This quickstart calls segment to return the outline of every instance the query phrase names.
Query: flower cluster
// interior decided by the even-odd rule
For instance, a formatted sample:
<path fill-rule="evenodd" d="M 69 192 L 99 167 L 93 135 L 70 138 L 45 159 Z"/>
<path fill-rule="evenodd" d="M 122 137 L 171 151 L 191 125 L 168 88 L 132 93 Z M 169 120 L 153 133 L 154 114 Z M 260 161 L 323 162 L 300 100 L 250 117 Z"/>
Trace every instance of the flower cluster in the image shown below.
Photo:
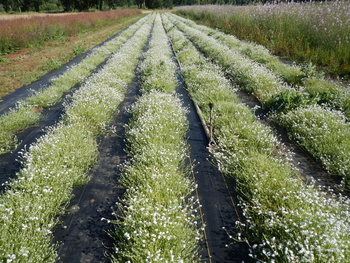
<path fill-rule="evenodd" d="M 314 156 L 319 159 L 328 171 L 343 176 L 347 182 L 349 181 L 350 169 L 350 126 L 342 112 L 332 110 L 316 105 L 309 105 L 311 106 L 301 107 L 283 114 L 276 115 L 274 119 L 280 124 L 288 129 L 290 136 L 306 149 Z"/>

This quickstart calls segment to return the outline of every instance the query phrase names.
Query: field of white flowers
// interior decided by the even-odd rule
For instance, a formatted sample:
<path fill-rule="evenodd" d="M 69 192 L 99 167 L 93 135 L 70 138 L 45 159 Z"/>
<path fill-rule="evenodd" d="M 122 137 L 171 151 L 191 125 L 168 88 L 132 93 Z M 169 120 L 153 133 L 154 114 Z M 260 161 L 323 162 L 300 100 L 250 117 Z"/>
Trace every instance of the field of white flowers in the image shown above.
<path fill-rule="evenodd" d="M 305 75 L 301 80 L 300 86 L 296 87 L 290 83 L 284 81 L 279 70 L 264 66 L 270 61 L 276 68 L 280 68 L 284 71 L 289 68 L 281 63 L 277 64 L 275 57 L 269 56 L 259 47 L 260 52 L 247 52 L 255 55 L 253 60 L 239 50 L 252 49 L 252 45 L 227 45 L 228 41 L 223 42 L 210 35 L 219 36 L 223 33 L 218 33 L 214 30 L 196 26 L 191 21 L 180 18 L 176 21 L 176 26 L 196 45 L 205 56 L 223 68 L 226 74 L 231 81 L 256 97 L 266 109 L 270 109 L 274 114 L 270 117 L 287 129 L 293 139 L 297 141 L 320 162 L 329 171 L 344 178 L 345 184 L 349 180 L 350 170 L 349 162 L 350 152 L 350 141 L 346 136 L 349 132 L 349 127 L 346 120 L 349 115 L 349 89 L 317 77 Z M 311 107 L 315 115 L 309 117 L 311 124 L 300 127 L 298 123 L 286 120 L 287 112 L 293 110 L 293 114 L 301 114 Z M 302 75 L 296 66 L 290 66 L 290 74 L 284 73 L 288 78 L 299 79 Z M 324 134 L 332 134 L 332 136 L 324 136 Z M 311 137 L 312 142 L 308 143 Z M 318 121 L 322 119 L 322 124 Z"/>
<path fill-rule="evenodd" d="M 279 141 L 273 130 L 260 122 L 246 105 L 242 104 L 235 93 L 240 88 L 257 97 L 265 108 L 272 112 L 271 118 L 287 129 L 292 137 L 319 160 L 329 172 L 341 175 L 347 184 L 350 166 L 350 146 L 346 102 L 339 99 L 348 92 L 337 85 L 307 74 L 298 67 L 283 65 L 265 49 L 253 44 L 247 44 L 172 14 L 159 14 L 153 13 L 141 19 L 110 42 L 94 51 L 80 64 L 70 68 L 61 76 L 52 80 L 52 85 L 18 103 L 16 108 L 0 116 L 2 151 L 9 151 L 16 143 L 14 132 L 41 119 L 36 108 L 55 105 L 73 85 L 83 82 L 70 98 L 64 101 L 64 113 L 56 125 L 47 128 L 45 134 L 21 153 L 20 160 L 22 167 L 15 179 L 8 181 L 0 197 L 0 258 L 2 262 L 55 262 L 59 244 L 51 244 L 53 228 L 58 224 L 58 216 L 66 213 L 65 209 L 70 199 L 73 187 L 84 184 L 89 180 L 87 174 L 98 158 L 98 136 L 106 135 L 106 128 L 124 97 L 128 85 L 138 73 L 141 95 L 129 110 L 133 117 L 126 127 L 125 137 L 129 159 L 121 168 L 122 173 L 119 183 L 126 191 L 118 200 L 113 220 L 100 218 L 116 225 L 111 234 L 115 244 L 107 258 L 113 262 L 201 262 L 199 241 L 205 239 L 205 229 L 199 217 L 199 201 L 194 194 L 196 187 L 188 160 L 190 150 L 186 141 L 188 126 L 186 111 L 176 90 L 179 72 L 192 99 L 202 109 L 199 113 L 205 122 L 209 122 L 208 102 L 214 103 L 214 131 L 215 147 L 210 148 L 220 170 L 227 176 L 234 178 L 245 220 L 236 222 L 239 235 L 231 237 L 233 242 L 246 242 L 250 248 L 250 255 L 256 262 L 348 262 L 350 258 L 350 199 L 317 189 L 314 181 L 306 185 L 290 162 L 289 156 L 280 150 Z M 322 96 L 322 103 L 313 96 L 313 88 L 307 83 L 323 83 L 339 91 L 335 97 Z M 105 60 L 103 67 L 91 74 L 98 64 Z M 230 236 L 234 229 L 225 229 Z"/>
<path fill-rule="evenodd" d="M 86 174 L 98 157 L 96 136 L 102 133 L 113 115 L 118 104 L 122 101 L 126 85 L 134 77 L 134 70 L 143 47 L 147 40 L 153 21 L 152 16 L 138 22 L 133 36 L 112 55 L 102 69 L 87 79 L 81 88 L 72 95 L 72 102 L 65 105 L 66 113 L 58 124 L 47 129 L 47 133 L 31 146 L 28 151 L 24 151 L 21 160 L 23 166 L 16 179 L 8 183 L 7 189 L 0 197 L 1 222 L 0 227 L 0 253 L 4 262 L 53 262 L 57 256 L 55 252 L 57 245 L 50 247 L 51 230 L 57 223 L 57 215 L 65 213 L 64 206 L 70 198 L 72 187 L 86 182 Z M 140 51 L 137 55 L 137 47 Z"/>
<path fill-rule="evenodd" d="M 144 55 L 139 70 L 141 77 L 141 88 L 142 96 L 132 108 L 133 119 L 127 128 L 127 135 L 129 154 L 131 158 L 130 162 L 125 165 L 121 181 L 126 190 L 125 196 L 121 200 L 119 208 L 115 231 L 117 244 L 112 262 L 184 262 L 199 262 L 198 253 L 198 240 L 202 237 L 198 230 L 196 212 L 197 201 L 190 196 L 194 189 L 193 183 L 190 176 L 190 168 L 186 167 L 187 149 L 185 138 L 187 129 L 186 109 L 182 108 L 179 99 L 174 92 L 176 87 L 175 68 L 169 43 L 158 13 L 154 24 L 148 50 Z"/>
<path fill-rule="evenodd" d="M 175 51 L 182 66 L 182 73 L 190 94 L 204 110 L 207 101 L 212 101 L 216 105 L 215 116 L 216 121 L 214 134 L 217 142 L 217 149 L 213 153 L 217 160 L 220 169 L 237 180 L 237 187 L 242 196 L 241 202 L 247 221 L 246 223 L 237 222 L 237 226 L 242 228 L 244 240 L 251 245 L 253 258 L 261 262 L 345 262 L 349 260 L 349 199 L 341 197 L 328 197 L 312 185 L 304 185 L 296 172 L 280 154 L 276 154 L 278 143 L 272 131 L 258 122 L 251 111 L 239 102 L 230 83 L 224 76 L 229 76 L 231 81 L 250 91 L 258 90 L 266 84 L 269 93 L 278 92 L 286 87 L 281 80 L 260 64 L 256 64 L 247 58 L 223 46 L 215 50 L 217 44 L 202 31 L 195 31 L 181 23 L 182 19 L 172 15 L 166 15 L 164 19 L 168 34 L 172 40 Z M 259 98 L 270 97 L 262 90 L 255 93 Z M 208 111 L 206 111 L 205 119 L 208 119 Z M 246 67 L 247 60 L 251 68 Z M 234 238 L 236 240 L 242 238 L 239 236 Z M 204 53 L 198 52 L 197 47 Z M 206 59 L 202 54 L 208 55 Z M 348 150 L 345 154 L 350 155 Z M 226 62 L 231 59 L 231 63 Z"/>

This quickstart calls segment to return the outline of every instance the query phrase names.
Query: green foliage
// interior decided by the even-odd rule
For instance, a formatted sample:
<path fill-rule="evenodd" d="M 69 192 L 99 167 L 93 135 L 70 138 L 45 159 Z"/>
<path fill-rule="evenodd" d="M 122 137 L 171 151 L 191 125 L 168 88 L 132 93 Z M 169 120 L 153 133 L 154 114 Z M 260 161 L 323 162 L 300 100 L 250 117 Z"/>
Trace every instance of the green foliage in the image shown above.
<path fill-rule="evenodd" d="M 84 48 L 82 46 L 78 45 L 79 46 L 75 46 L 73 50 L 74 57 L 75 56 L 76 56 L 80 55 L 84 53 Z"/>
<path fill-rule="evenodd" d="M 40 10 L 55 12 L 63 11 L 63 7 L 61 1 L 59 0 L 44 0 L 40 6 Z"/>
<path fill-rule="evenodd" d="M 62 63 L 61 62 L 54 59 L 55 58 L 50 58 L 50 59 L 46 64 L 44 67 L 47 67 L 49 70 L 56 69 L 60 68 L 62 65 Z"/>
<path fill-rule="evenodd" d="M 8 61 L 5 57 L 1 57 L 0 55 L 0 63 L 2 63 L 7 64 L 8 62 Z"/>
<path fill-rule="evenodd" d="M 271 99 L 269 101 L 266 105 L 268 109 L 274 112 L 285 112 L 291 110 L 300 106 L 305 105 L 315 104 L 316 102 L 316 98 L 312 99 L 310 99 L 310 97 L 307 93 L 303 93 L 299 91 L 292 89 L 286 89 L 286 90 L 280 93 L 272 95 Z"/>

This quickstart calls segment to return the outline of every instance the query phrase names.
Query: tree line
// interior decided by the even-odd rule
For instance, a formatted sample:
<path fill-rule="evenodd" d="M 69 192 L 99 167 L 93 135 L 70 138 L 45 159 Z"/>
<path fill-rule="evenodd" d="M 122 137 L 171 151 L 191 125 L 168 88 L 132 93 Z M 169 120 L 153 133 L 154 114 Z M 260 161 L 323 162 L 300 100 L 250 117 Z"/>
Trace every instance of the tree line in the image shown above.
<path fill-rule="evenodd" d="M 0 0 L 0 11 L 9 13 L 18 12 L 26 12 L 30 11 L 41 12 L 67 12 L 76 11 L 83 12 L 81 11 L 100 10 L 108 10 L 115 9 L 119 7 L 134 7 L 139 4 L 136 2 L 141 0 Z"/>
<path fill-rule="evenodd" d="M 65 12 L 78 11 L 101 10 L 109 10 L 119 8 L 117 7 L 140 8 L 156 9 L 165 8 L 172 8 L 173 6 L 192 5 L 217 4 L 245 5 L 255 3 L 262 3 L 271 2 L 271 0 L 0 0 L 0 11 L 9 13 L 16 12 L 26 12 L 30 11 L 43 12 Z M 292 2 L 300 2 L 305 0 L 295 0 Z M 287 2 L 290 0 L 283 0 L 279 2 Z"/>

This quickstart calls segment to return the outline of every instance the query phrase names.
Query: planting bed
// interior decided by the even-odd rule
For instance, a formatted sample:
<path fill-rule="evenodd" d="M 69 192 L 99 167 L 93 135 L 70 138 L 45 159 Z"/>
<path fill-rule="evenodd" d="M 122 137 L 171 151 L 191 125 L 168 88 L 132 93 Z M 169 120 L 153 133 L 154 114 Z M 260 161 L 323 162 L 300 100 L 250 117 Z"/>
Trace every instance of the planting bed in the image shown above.
<path fill-rule="evenodd" d="M 18 138 L 23 140 L 17 151 L 0 155 L 2 168 L 5 172 L 1 174 L 2 192 L 0 198 L 0 259 L 4 262 L 164 262 L 273 262 L 346 262 L 350 259 L 348 210 L 350 202 L 347 197 L 340 197 L 347 193 L 334 186 L 339 178 L 332 178 L 304 152 L 289 140 L 284 129 L 274 124 L 265 114 L 268 108 L 262 109 L 260 104 L 287 87 L 273 72 L 245 57 L 241 59 L 237 70 L 220 65 L 219 53 L 210 48 L 206 50 L 200 37 L 188 32 L 183 19 L 169 14 L 150 14 L 119 34 L 107 52 L 95 53 L 101 60 L 79 78 L 73 79 L 73 83 L 46 105 L 51 110 L 44 110 L 38 125 L 19 134 Z M 259 76 L 250 77 L 251 71 L 244 72 L 244 63 L 255 66 L 257 73 L 265 72 L 272 89 L 266 92 L 260 85 Z M 26 90 L 21 89 L 2 102 L 2 114 L 18 100 L 31 101 L 40 99 L 27 99 Z M 206 131 L 209 121 L 209 102 L 214 102 L 214 145 L 209 146 Z M 260 102 L 242 89 L 253 89 Z M 64 78 L 67 69 L 63 69 L 57 79 Z M 39 105 L 28 103 L 30 111 Z M 44 91 L 34 94 L 45 99 Z"/>

